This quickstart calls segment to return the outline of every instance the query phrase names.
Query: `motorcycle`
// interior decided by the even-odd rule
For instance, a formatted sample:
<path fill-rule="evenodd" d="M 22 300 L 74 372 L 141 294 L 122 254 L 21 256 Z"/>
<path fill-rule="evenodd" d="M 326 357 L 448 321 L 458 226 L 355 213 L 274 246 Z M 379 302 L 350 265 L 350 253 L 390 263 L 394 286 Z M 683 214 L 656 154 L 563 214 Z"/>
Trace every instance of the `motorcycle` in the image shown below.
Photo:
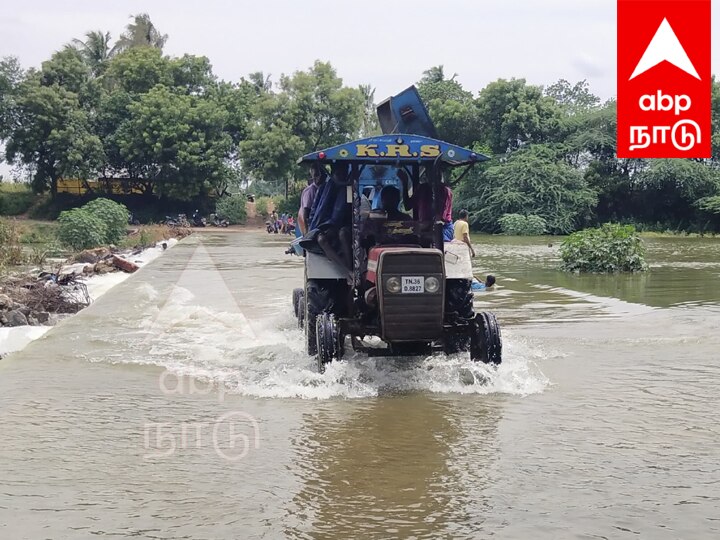
<path fill-rule="evenodd" d="M 229 225 L 229 221 L 225 219 L 221 218 L 216 214 L 211 214 L 211 218 L 210 225 L 217 227 L 228 227 Z"/>
<path fill-rule="evenodd" d="M 197 210 L 193 213 L 192 218 L 192 225 L 195 227 L 206 227 L 207 223 L 205 218 L 200 215 L 199 210 Z"/>

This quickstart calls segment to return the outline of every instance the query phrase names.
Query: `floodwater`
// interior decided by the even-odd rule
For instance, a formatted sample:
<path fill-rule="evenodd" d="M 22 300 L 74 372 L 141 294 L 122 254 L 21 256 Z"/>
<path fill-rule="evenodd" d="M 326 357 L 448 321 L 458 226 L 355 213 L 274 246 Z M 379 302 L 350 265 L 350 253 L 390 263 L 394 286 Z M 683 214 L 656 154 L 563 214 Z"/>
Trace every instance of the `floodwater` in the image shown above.
<path fill-rule="evenodd" d="M 720 537 L 720 391 L 720 239 L 647 240 L 651 273 L 639 276 L 574 276 L 557 272 L 557 239 L 476 238 L 477 274 L 495 273 L 499 287 L 476 295 L 477 306 L 495 311 L 504 330 L 504 362 L 497 372 L 471 363 L 462 355 L 401 361 L 353 356 L 319 376 L 302 350 L 302 336 L 290 313 L 290 291 L 301 282 L 301 261 L 284 255 L 284 240 L 264 233 L 207 232 L 188 238 L 75 317 L 66 320 L 27 348 L 0 361 L 0 539 L 160 538 L 164 539 L 275 538 L 494 538 L 523 539 L 594 538 L 707 539 Z"/>

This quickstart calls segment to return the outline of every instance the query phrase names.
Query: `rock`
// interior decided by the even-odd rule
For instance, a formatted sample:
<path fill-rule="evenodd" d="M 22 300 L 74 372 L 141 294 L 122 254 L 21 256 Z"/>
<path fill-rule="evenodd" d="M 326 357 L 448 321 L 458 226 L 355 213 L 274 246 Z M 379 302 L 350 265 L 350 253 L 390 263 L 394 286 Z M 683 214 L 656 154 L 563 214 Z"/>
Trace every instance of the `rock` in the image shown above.
<path fill-rule="evenodd" d="M 28 325 L 28 321 L 25 315 L 21 311 L 17 310 L 13 310 L 3 314 L 3 318 L 7 321 L 4 322 L 5 326 L 12 327 Z"/>
<path fill-rule="evenodd" d="M 13 301 L 7 295 L 1 294 L 0 294 L 0 310 L 5 309 L 12 309 L 13 305 Z"/>
<path fill-rule="evenodd" d="M 32 315 L 40 324 L 47 324 L 50 318 L 50 314 L 47 312 L 40 311 L 42 312 L 33 312 Z"/>
<path fill-rule="evenodd" d="M 108 261 L 101 261 L 96 263 L 93 268 L 95 273 L 100 274 L 104 274 L 112 272 L 117 269 Z"/>
<path fill-rule="evenodd" d="M 85 250 L 76 255 L 73 259 L 78 262 L 93 264 L 97 262 L 101 259 L 111 254 L 110 248 L 102 247 L 97 248 Z"/>
<path fill-rule="evenodd" d="M 132 262 L 122 258 L 118 256 L 113 256 L 112 260 L 112 264 L 119 269 L 129 273 L 133 273 L 139 269 L 138 265 Z"/>
<path fill-rule="evenodd" d="M 23 306 L 16 308 L 16 310 L 23 314 L 26 318 L 30 315 L 32 311 L 31 308 L 30 308 L 26 306 Z"/>
<path fill-rule="evenodd" d="M 31 315 L 27 317 L 28 324 L 31 326 L 38 326 L 40 325 L 39 321 L 36 318 Z"/>

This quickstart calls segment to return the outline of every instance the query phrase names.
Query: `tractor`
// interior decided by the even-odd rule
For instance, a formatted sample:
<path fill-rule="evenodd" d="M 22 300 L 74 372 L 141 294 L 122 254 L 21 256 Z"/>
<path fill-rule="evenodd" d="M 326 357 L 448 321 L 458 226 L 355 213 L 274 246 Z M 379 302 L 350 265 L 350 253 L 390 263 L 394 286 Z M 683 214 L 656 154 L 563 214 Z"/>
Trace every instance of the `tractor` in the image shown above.
<path fill-rule="evenodd" d="M 307 354 L 315 356 L 320 374 L 330 362 L 343 359 L 347 346 L 372 356 L 410 356 L 467 351 L 473 361 L 499 365 L 502 360 L 502 340 L 496 317 L 490 312 L 474 312 L 471 285 L 473 277 L 470 250 L 466 244 L 452 240 L 442 216 L 450 196 L 451 169 L 462 168 L 458 181 L 471 167 L 489 158 L 480 153 L 436 139 L 435 129 L 414 86 L 380 104 L 377 111 L 383 134 L 350 142 L 301 156 L 299 163 L 332 171 L 317 195 L 310 220 L 316 227 L 293 243 L 294 250 L 304 257 L 304 287 L 293 290 L 293 305 L 299 326 L 304 329 Z M 321 213 L 342 217 L 338 220 L 322 219 Z M 403 213 L 399 195 L 410 213 Z"/>

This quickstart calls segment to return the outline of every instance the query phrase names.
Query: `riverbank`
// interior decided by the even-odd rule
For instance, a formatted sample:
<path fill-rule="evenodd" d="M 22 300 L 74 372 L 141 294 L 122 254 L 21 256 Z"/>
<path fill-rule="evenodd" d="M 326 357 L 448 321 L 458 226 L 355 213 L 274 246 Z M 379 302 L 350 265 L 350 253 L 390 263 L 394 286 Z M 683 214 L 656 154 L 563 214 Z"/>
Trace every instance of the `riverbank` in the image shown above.
<path fill-rule="evenodd" d="M 32 341 L 40 337 L 61 320 L 80 311 L 118 284 L 126 280 L 130 275 L 174 246 L 182 238 L 190 234 L 191 230 L 177 229 L 150 230 L 144 227 L 130 231 L 126 245 L 136 243 L 135 247 L 122 249 L 115 246 L 109 246 L 83 251 L 63 260 L 48 260 L 38 267 L 18 268 L 0 278 L 0 356 L 20 350 Z M 153 243 L 148 242 L 149 238 L 157 238 Z"/>

